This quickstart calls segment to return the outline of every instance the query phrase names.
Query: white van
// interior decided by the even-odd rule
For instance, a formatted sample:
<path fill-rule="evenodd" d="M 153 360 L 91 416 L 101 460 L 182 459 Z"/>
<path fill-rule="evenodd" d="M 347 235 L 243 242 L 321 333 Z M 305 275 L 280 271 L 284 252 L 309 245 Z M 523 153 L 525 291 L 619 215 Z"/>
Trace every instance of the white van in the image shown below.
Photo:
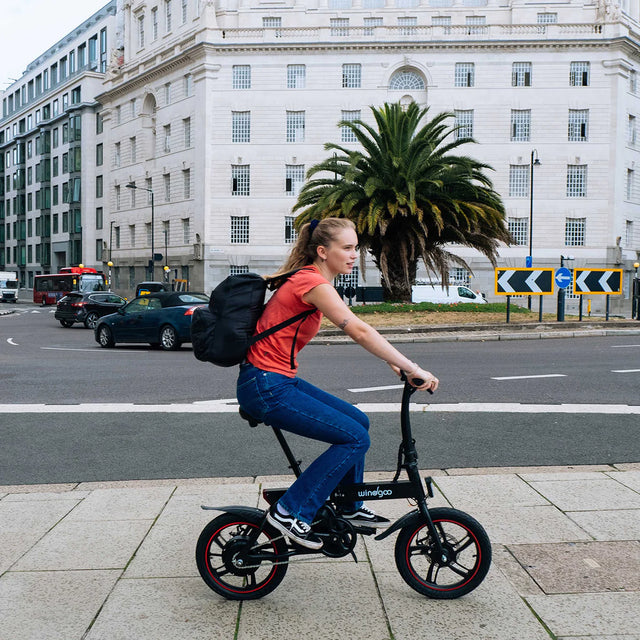
<path fill-rule="evenodd" d="M 464 303 L 487 304 L 486 299 L 479 293 L 474 292 L 466 286 L 458 285 L 451 285 L 447 288 L 437 284 L 417 284 L 412 287 L 412 302 L 431 302 L 437 304 L 447 304 Z"/>

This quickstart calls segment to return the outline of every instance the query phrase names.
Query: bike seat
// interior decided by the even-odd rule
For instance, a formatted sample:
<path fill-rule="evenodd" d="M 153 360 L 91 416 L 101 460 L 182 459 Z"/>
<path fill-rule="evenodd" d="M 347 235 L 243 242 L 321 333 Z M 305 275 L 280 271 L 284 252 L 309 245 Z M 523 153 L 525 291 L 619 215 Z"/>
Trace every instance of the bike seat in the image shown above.
<path fill-rule="evenodd" d="M 239 413 L 242 418 L 248 422 L 250 427 L 256 427 L 263 422 L 256 419 L 241 408 L 239 408 Z"/>

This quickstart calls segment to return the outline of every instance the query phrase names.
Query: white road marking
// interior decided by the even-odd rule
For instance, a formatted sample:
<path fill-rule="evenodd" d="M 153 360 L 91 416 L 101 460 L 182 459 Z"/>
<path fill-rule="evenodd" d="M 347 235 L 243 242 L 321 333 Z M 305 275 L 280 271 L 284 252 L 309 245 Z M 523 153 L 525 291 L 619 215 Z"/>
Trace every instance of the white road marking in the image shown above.
<path fill-rule="evenodd" d="M 405 388 L 403 384 L 399 385 L 393 385 L 373 387 L 348 389 L 351 393 L 357 393 L 373 391 L 378 391 L 387 390 L 400 389 Z"/>
<path fill-rule="evenodd" d="M 630 369 L 628 370 L 612 370 L 612 372 L 617 373 L 636 373 L 640 372 L 640 369 Z"/>
<path fill-rule="evenodd" d="M 6 340 L 10 345 L 15 346 L 19 346 L 19 344 L 14 342 L 14 340 L 13 338 L 9 338 Z"/>
<path fill-rule="evenodd" d="M 39 347 L 43 350 L 71 351 L 75 351 L 100 352 L 110 353 L 125 354 L 131 354 L 148 353 L 148 350 L 144 350 L 128 351 L 122 350 L 104 349 L 99 347 L 89 348 L 73 348 L 51 347 Z"/>
<path fill-rule="evenodd" d="M 500 381 L 507 380 L 533 379 L 546 378 L 567 377 L 566 374 L 543 374 L 539 375 L 532 375 L 514 376 L 496 377 L 492 377 L 491 379 Z"/>
<path fill-rule="evenodd" d="M 182 404 L 91 403 L 70 404 L 0 404 L 0 414 L 47 413 L 180 413 L 186 414 L 221 413 L 237 413 L 238 405 L 236 399 L 221 399 Z M 410 411 L 416 413 L 552 413 L 577 414 L 640 415 L 640 406 L 617 404 L 531 404 L 509 403 L 468 403 L 446 404 L 422 404 L 410 403 Z M 363 403 L 354 405 L 365 412 L 376 413 L 399 413 L 401 403 Z"/>
<path fill-rule="evenodd" d="M 611 345 L 611 348 L 627 348 L 640 347 L 640 344 L 631 344 L 627 345 Z"/>

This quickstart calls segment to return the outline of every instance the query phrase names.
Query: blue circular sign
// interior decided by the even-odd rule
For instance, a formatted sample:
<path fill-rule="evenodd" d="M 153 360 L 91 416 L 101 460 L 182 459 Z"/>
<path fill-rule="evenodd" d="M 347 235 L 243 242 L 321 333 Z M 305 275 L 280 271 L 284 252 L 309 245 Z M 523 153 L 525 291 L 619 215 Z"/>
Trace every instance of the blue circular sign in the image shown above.
<path fill-rule="evenodd" d="M 558 288 L 566 288 L 571 282 L 571 271 L 565 267 L 560 267 L 555 272 L 555 282 Z"/>

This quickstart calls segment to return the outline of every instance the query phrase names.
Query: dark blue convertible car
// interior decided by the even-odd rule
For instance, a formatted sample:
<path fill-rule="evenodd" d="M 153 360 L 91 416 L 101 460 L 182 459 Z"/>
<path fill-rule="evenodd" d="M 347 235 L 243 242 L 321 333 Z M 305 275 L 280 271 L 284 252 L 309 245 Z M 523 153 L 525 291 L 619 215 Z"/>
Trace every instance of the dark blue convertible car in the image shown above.
<path fill-rule="evenodd" d="M 165 350 L 178 350 L 183 342 L 191 342 L 190 331 L 192 316 L 195 307 L 208 304 L 209 297 L 203 293 L 181 292 L 156 292 L 136 298 L 122 307 L 115 313 L 102 317 L 95 326 L 95 340 L 104 348 L 111 348 L 117 343 L 148 343 L 155 347 L 160 347 Z"/>

